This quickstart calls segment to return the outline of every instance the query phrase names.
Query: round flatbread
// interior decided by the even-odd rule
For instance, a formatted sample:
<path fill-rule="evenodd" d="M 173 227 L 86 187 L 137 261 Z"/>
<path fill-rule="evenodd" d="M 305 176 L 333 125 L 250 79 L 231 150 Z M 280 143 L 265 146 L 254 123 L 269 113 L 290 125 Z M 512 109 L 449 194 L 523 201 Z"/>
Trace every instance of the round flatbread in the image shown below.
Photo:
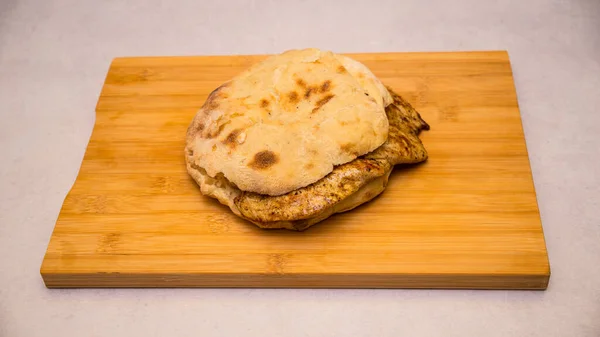
<path fill-rule="evenodd" d="M 186 158 L 189 164 L 202 168 L 210 178 L 217 179 L 222 176 L 240 190 L 273 196 L 281 195 L 313 183 L 330 173 L 334 167 L 348 162 L 377 148 L 386 141 L 389 127 L 385 109 L 391 100 L 386 89 L 364 65 L 345 57 L 316 49 L 290 51 L 269 58 L 245 71 L 213 91 L 195 117 L 188 130 L 186 152 Z"/>

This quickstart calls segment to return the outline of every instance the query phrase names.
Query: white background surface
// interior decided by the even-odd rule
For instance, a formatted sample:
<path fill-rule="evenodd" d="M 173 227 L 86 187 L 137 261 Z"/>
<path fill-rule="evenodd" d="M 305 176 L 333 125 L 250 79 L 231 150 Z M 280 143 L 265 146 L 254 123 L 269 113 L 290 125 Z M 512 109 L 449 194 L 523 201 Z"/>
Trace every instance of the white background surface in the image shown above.
<path fill-rule="evenodd" d="M 0 0 L 0 336 L 325 336 L 600 336 L 600 0 L 545 1 L 538 0 L 492 1 L 340 1 L 154 1 Z M 161 290 L 47 290 L 38 271 L 60 207 L 77 174 L 93 126 L 95 105 L 111 59 L 117 56 L 270 53 L 311 46 L 342 52 L 473 50 L 508 49 L 511 58 L 552 269 L 550 285 L 546 292 L 518 291 L 339 290 L 226 290 L 204 289 Z"/>

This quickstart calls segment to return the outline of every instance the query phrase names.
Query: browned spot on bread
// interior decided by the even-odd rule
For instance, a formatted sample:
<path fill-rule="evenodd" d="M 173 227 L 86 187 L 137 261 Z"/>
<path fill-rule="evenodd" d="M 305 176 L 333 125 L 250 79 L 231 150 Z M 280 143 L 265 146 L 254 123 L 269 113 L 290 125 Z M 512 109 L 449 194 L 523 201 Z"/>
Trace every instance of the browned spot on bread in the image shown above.
<path fill-rule="evenodd" d="M 211 101 L 207 100 L 203 106 L 207 112 L 212 111 L 210 110 L 215 110 L 219 107 L 219 103 L 217 102 L 213 99 L 209 100 Z"/>
<path fill-rule="evenodd" d="M 218 100 L 221 99 L 226 98 L 229 96 L 227 94 L 223 92 L 223 89 L 230 85 L 228 84 L 230 83 L 225 83 L 220 86 L 211 92 L 208 97 L 203 106 L 207 110 L 209 110 L 207 112 L 211 110 L 217 109 L 219 106 Z"/>
<path fill-rule="evenodd" d="M 320 86 L 319 91 L 320 93 L 324 93 L 330 90 L 331 85 L 331 81 L 329 80 L 327 80 Z"/>
<path fill-rule="evenodd" d="M 219 86 L 210 93 L 207 98 L 206 102 L 208 102 L 218 97 L 220 92 L 221 91 L 223 86 Z"/>
<path fill-rule="evenodd" d="M 305 89 L 304 97 L 305 99 L 309 99 L 312 94 L 313 94 L 314 88 L 310 87 L 309 87 Z"/>
<path fill-rule="evenodd" d="M 306 82 L 304 80 L 300 79 L 296 79 L 296 84 L 302 88 L 306 88 L 307 86 Z"/>
<path fill-rule="evenodd" d="M 345 152 L 354 156 L 357 156 L 361 154 L 356 150 L 356 149 L 355 145 L 351 143 L 345 143 L 340 146 L 340 149 L 344 152 Z"/>
<path fill-rule="evenodd" d="M 253 160 L 247 165 L 250 167 L 256 169 L 266 169 L 272 166 L 278 162 L 280 158 L 276 154 L 269 150 L 265 150 L 259 152 L 255 154 Z"/>
<path fill-rule="evenodd" d="M 270 103 L 267 99 L 262 99 L 260 102 L 260 106 L 261 108 L 265 108 L 269 107 Z"/>
<path fill-rule="evenodd" d="M 315 107 L 312 111 L 312 113 L 313 113 L 317 112 L 320 108 L 330 101 L 334 96 L 335 95 L 329 94 L 317 101 Z"/>
<path fill-rule="evenodd" d="M 229 133 L 229 134 L 222 143 L 233 149 L 237 146 L 237 139 L 240 134 L 243 131 L 240 129 L 236 129 Z"/>
<path fill-rule="evenodd" d="M 213 152 L 217 150 L 217 148 L 216 144 L 213 144 L 212 149 Z"/>
<path fill-rule="evenodd" d="M 337 72 L 340 73 L 345 73 L 347 72 L 346 68 L 342 65 L 341 65 L 337 68 Z"/>
<path fill-rule="evenodd" d="M 299 100 L 299 96 L 297 92 L 293 91 L 289 93 L 288 92 L 288 97 L 291 103 L 297 103 Z"/>
<path fill-rule="evenodd" d="M 313 148 L 309 148 L 307 151 L 308 153 L 312 155 L 316 155 L 318 152 L 317 150 Z"/>
<path fill-rule="evenodd" d="M 304 98 L 309 100 L 311 96 L 315 94 L 329 92 L 331 89 L 331 81 L 327 80 L 320 85 L 312 86 L 307 86 L 305 82 L 301 80 L 302 85 L 300 85 L 303 90 L 304 88 Z"/>
<path fill-rule="evenodd" d="M 364 78 L 364 74 L 361 72 L 359 72 L 357 76 L 359 77 L 357 78 L 363 79 Z"/>
<path fill-rule="evenodd" d="M 313 169 L 315 167 L 314 163 L 309 163 L 307 164 L 303 167 L 307 170 Z"/>
<path fill-rule="evenodd" d="M 348 122 L 346 121 L 339 121 L 339 124 L 342 126 L 347 126 L 348 124 Z"/>

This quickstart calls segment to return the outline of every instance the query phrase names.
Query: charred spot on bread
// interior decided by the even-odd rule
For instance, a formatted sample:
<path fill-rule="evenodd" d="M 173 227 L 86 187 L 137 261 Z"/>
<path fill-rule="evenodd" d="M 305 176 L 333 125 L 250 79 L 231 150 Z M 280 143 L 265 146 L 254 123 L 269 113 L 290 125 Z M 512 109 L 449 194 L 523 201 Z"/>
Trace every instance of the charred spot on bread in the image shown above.
<path fill-rule="evenodd" d="M 278 155 L 271 151 L 267 150 L 263 150 L 255 154 L 252 161 L 247 165 L 250 167 L 256 169 L 266 169 L 276 164 L 279 160 Z"/>
<path fill-rule="evenodd" d="M 324 93 L 329 91 L 331 87 L 331 81 L 329 80 L 327 80 L 320 86 L 319 91 L 320 93 Z"/>
<path fill-rule="evenodd" d="M 231 132 L 228 135 L 223 141 L 222 143 L 227 146 L 231 148 L 235 148 L 237 145 L 237 139 L 240 134 L 243 131 L 240 129 L 236 129 Z"/>
<path fill-rule="evenodd" d="M 293 92 L 288 93 L 288 99 L 293 103 L 297 103 L 299 100 L 299 96 L 297 92 L 295 91 L 291 91 Z"/>
<path fill-rule="evenodd" d="M 313 92 L 314 88 L 310 87 L 307 87 L 305 91 L 304 96 L 305 99 L 309 99 Z"/>
<path fill-rule="evenodd" d="M 214 100 L 215 99 L 211 99 L 206 101 L 203 107 L 206 109 L 204 110 L 210 111 L 215 110 L 219 107 L 219 103 Z"/>
<path fill-rule="evenodd" d="M 296 79 L 296 83 L 299 87 L 304 88 L 308 87 L 307 86 L 306 82 L 302 79 Z"/>
<path fill-rule="evenodd" d="M 330 94 L 325 96 L 318 101 L 316 103 L 315 107 L 312 111 L 312 113 L 313 113 L 317 112 L 320 108 L 330 101 L 334 96 L 333 94 Z"/>
<path fill-rule="evenodd" d="M 262 99 L 260 102 L 260 106 L 261 108 L 265 108 L 269 107 L 270 103 L 271 102 L 266 99 Z"/>
<path fill-rule="evenodd" d="M 210 93 L 208 97 L 203 106 L 204 107 L 208 110 L 213 110 L 218 108 L 220 103 L 216 102 L 220 99 L 227 98 L 228 96 L 227 94 L 223 92 L 223 89 L 229 86 L 229 82 L 227 82 L 218 87 Z"/>

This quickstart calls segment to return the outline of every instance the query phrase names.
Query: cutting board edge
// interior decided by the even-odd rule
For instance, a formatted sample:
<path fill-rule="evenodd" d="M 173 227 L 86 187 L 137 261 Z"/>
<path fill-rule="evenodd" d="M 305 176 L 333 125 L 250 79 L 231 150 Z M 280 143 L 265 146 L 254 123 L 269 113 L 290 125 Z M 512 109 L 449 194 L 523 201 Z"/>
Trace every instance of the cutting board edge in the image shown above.
<path fill-rule="evenodd" d="M 516 97 L 517 108 L 519 112 L 519 116 L 521 131 L 523 135 L 523 140 L 527 163 L 529 170 L 529 176 L 532 186 L 532 191 L 535 201 L 535 205 L 540 224 L 541 236 L 542 238 L 544 251 L 546 259 L 545 260 L 548 270 L 548 277 L 550 277 L 551 269 L 550 260 L 547 247 L 547 243 L 540 211 L 539 210 L 539 199 L 537 195 L 537 191 L 535 187 L 535 181 L 531 164 L 531 158 L 529 153 L 529 149 L 527 143 L 527 138 L 525 134 L 525 130 L 520 106 L 518 97 L 519 95 L 514 77 L 512 62 L 509 55 L 508 51 L 505 51 L 507 59 L 508 64 L 510 68 L 510 73 L 511 81 Z"/>
<path fill-rule="evenodd" d="M 203 273 L 126 273 L 104 272 L 54 272 L 46 270 L 42 267 L 40 273 L 47 288 L 98 288 L 109 287 L 130 288 L 153 287 L 173 288 L 184 287 L 214 288 L 368 288 L 445 289 L 524 289 L 545 290 L 548 286 L 550 275 L 549 269 L 540 273 L 514 274 L 378 274 L 365 273 L 361 274 L 320 274 L 234 273 L 211 274 Z"/>

